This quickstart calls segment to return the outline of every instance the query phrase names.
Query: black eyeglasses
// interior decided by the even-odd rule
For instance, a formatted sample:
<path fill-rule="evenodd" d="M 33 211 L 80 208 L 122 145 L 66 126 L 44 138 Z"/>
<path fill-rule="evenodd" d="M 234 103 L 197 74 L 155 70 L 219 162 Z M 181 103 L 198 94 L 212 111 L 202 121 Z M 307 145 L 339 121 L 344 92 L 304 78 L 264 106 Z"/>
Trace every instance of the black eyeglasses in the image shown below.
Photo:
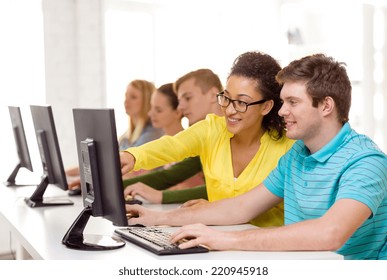
<path fill-rule="evenodd" d="M 266 99 L 260 100 L 255 102 L 249 103 L 239 100 L 235 100 L 231 99 L 224 95 L 224 91 L 221 92 L 217 94 L 217 98 L 218 104 L 222 107 L 226 108 L 228 107 L 230 103 L 232 103 L 234 108 L 237 112 L 243 113 L 246 112 L 249 106 L 254 105 L 261 104 L 267 101 Z"/>

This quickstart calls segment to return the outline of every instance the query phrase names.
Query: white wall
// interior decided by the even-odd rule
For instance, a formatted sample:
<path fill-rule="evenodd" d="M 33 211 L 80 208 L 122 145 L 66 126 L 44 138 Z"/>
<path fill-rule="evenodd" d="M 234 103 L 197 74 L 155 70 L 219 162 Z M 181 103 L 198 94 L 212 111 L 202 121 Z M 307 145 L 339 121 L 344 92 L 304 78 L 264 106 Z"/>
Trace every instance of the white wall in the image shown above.
<path fill-rule="evenodd" d="M 44 101 L 45 90 L 44 81 L 43 25 L 42 12 L 40 8 L 40 0 L 20 0 L 16 1 L 0 1 L 0 81 L 0 129 L 2 133 L 0 149 L 1 158 L 0 163 L 0 168 L 1 182 L 5 181 L 16 164 L 17 160 L 16 152 L 7 105 L 16 105 L 21 106 L 23 118 L 25 117 L 25 126 L 26 132 L 33 141 L 35 136 L 32 127 L 32 122 L 29 118 L 30 114 L 28 106 L 35 102 L 40 102 Z M 0 224 L 0 254 L 9 251 L 11 246 L 10 241 L 10 234 Z M 36 152 L 31 149 L 31 154 Z M 34 164 L 38 163 L 35 159 Z"/>
<path fill-rule="evenodd" d="M 126 129 L 127 119 L 122 106 L 123 96 L 127 83 L 136 78 L 142 78 L 152 80 L 158 86 L 165 83 L 172 82 L 185 73 L 200 68 L 210 68 L 225 81 L 232 62 L 237 55 L 249 50 L 259 50 L 267 52 L 280 59 L 284 54 L 283 50 L 285 45 L 280 28 L 279 13 L 279 1 L 266 1 L 244 0 L 236 2 L 215 0 L 179 1 L 170 0 L 150 1 L 131 1 L 109 0 L 106 5 L 107 12 L 105 21 L 107 85 L 108 106 L 116 108 L 117 128 L 121 132 Z"/>

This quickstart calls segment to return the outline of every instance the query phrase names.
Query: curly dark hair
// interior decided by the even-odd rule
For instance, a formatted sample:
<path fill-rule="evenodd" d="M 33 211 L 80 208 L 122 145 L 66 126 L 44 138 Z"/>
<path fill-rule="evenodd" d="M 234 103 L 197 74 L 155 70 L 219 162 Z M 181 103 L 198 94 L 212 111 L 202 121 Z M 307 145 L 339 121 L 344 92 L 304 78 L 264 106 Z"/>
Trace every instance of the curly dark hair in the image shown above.
<path fill-rule="evenodd" d="M 280 93 L 282 86 L 277 82 L 275 77 L 281 69 L 281 67 L 275 59 L 269 55 L 261 52 L 246 52 L 237 57 L 234 62 L 228 77 L 233 76 L 241 76 L 256 81 L 256 90 L 261 93 L 264 99 L 273 100 L 274 105 L 271 111 L 265 116 L 264 116 L 262 125 L 264 129 L 268 131 L 271 137 L 275 139 L 280 139 L 284 134 L 284 126 L 283 119 L 278 114 L 278 112 L 281 107 Z"/>

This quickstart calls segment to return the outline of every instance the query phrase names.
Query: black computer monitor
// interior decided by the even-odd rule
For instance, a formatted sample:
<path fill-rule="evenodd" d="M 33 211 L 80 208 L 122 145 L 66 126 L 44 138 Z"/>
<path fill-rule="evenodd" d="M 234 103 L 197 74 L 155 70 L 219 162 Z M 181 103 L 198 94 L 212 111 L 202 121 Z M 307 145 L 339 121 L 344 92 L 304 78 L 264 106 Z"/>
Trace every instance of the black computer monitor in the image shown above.
<path fill-rule="evenodd" d="M 63 238 L 62 243 L 70 248 L 84 250 L 106 250 L 120 248 L 126 243 L 116 236 L 92 235 L 88 235 L 83 233 L 90 216 L 97 217 L 102 217 L 110 221 L 116 226 L 128 226 L 126 214 L 123 190 L 123 186 L 120 166 L 119 151 L 116 130 L 115 118 L 113 109 L 73 109 L 74 122 L 81 181 L 81 188 L 84 208 L 78 217 L 71 226 Z"/>
<path fill-rule="evenodd" d="M 51 106 L 45 106 L 31 105 L 30 108 L 38 145 L 43 171 L 41 180 L 32 196 L 25 199 L 26 203 L 31 207 L 55 206 L 64 205 L 71 205 L 74 203 L 70 199 L 52 197 L 48 198 L 43 197 L 48 185 L 51 184 L 56 186 L 64 190 L 68 189 L 67 179 L 66 178 L 61 155 Z"/>
<path fill-rule="evenodd" d="M 25 168 L 32 172 L 33 172 L 33 168 L 31 160 L 27 142 L 21 114 L 20 107 L 8 106 L 13 132 L 14 137 L 18 156 L 18 162 L 13 170 L 7 180 L 7 181 L 3 183 L 7 186 L 23 186 L 16 183 L 16 178 L 20 169 L 21 168 Z"/>

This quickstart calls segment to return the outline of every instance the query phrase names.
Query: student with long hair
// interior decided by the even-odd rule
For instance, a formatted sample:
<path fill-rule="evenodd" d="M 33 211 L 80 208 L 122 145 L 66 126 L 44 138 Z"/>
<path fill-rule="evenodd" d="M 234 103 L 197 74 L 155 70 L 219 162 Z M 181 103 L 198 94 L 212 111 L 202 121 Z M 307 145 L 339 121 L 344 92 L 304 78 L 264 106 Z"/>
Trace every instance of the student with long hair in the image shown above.
<path fill-rule="evenodd" d="M 119 149 L 124 150 L 130 147 L 138 146 L 158 138 L 163 135 L 163 131 L 159 128 L 154 128 L 148 114 L 151 107 L 151 98 L 156 89 L 153 83 L 146 80 L 133 80 L 128 85 L 125 94 L 125 99 L 124 104 L 126 113 L 128 116 L 128 128 L 119 138 Z"/>

